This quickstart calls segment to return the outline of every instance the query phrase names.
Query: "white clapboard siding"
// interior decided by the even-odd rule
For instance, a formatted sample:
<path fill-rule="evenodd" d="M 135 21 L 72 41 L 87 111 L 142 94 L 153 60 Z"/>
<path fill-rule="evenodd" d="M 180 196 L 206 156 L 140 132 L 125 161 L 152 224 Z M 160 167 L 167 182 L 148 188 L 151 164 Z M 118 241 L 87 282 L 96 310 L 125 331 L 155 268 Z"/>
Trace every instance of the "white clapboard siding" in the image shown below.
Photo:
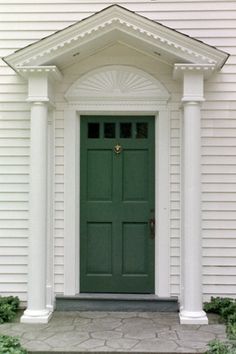
<path fill-rule="evenodd" d="M 233 277 L 236 273 L 235 246 L 236 180 L 236 96 L 235 92 L 236 78 L 236 2 L 224 0 L 122 0 L 118 1 L 96 0 L 38 0 L 1 0 L 0 5 L 0 56 L 5 56 L 21 48 L 70 25 L 112 4 L 117 3 L 150 18 L 228 52 L 231 56 L 220 74 L 214 74 L 206 84 L 206 101 L 203 105 L 202 134 L 202 170 L 203 192 L 202 196 L 203 224 L 203 280 L 205 297 L 212 295 L 236 295 L 236 289 Z M 29 156 L 29 104 L 23 103 L 28 94 L 25 81 L 14 73 L 4 62 L 0 60 L 0 208 L 0 292 L 4 294 L 18 294 L 22 300 L 26 300 L 27 249 L 28 226 Z M 55 163 L 53 167 L 54 175 L 54 256 L 55 290 L 59 293 L 64 291 L 64 131 L 63 115 L 64 104 L 62 95 L 64 88 L 58 90 L 57 103 L 58 110 L 55 115 L 54 138 Z M 171 295 L 178 295 L 180 290 L 180 219 L 181 171 L 180 167 L 181 155 L 180 111 L 171 111 L 170 149 L 170 199 L 171 203 L 170 218 L 171 258 L 170 264 L 171 278 Z M 178 100 L 180 93 L 173 85 L 173 99 Z M 6 275 L 10 275 L 8 282 Z"/>
<path fill-rule="evenodd" d="M 14 294 L 19 295 L 22 301 L 26 301 L 27 271 L 28 239 L 28 203 L 29 181 L 29 112 L 20 106 L 5 106 L 0 113 L 0 191 L 0 271 L 1 293 L 4 295 Z M 19 82 L 19 92 L 22 92 L 22 84 L 21 80 L 12 80 L 13 85 L 6 85 L 6 92 L 17 93 L 17 82 Z M 0 85 L 0 95 L 1 99 L 4 85 Z"/>

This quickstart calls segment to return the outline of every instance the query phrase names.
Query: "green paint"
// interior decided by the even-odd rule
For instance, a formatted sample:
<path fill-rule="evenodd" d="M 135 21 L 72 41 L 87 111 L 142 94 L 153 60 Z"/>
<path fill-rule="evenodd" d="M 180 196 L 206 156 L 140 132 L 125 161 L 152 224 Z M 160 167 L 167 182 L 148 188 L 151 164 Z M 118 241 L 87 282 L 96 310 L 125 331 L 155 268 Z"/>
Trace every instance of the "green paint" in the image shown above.
<path fill-rule="evenodd" d="M 154 241 L 150 236 L 149 218 L 153 217 L 154 203 L 154 148 L 155 144 L 154 129 L 154 117 L 85 116 L 81 118 L 81 219 L 80 265 L 81 279 L 80 277 L 81 292 L 126 293 L 154 293 Z M 121 152 L 117 154 L 113 149 L 117 144 L 121 146 Z"/>

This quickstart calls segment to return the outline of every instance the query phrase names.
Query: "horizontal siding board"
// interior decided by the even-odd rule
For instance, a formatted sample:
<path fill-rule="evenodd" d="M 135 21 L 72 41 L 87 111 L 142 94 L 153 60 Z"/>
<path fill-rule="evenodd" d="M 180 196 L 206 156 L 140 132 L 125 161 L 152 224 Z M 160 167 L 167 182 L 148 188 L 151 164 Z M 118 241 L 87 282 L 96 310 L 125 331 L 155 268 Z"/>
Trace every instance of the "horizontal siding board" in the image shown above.
<path fill-rule="evenodd" d="M 230 20 L 234 20 L 236 16 L 236 9 L 229 10 L 207 11 L 201 11 L 199 8 L 195 10 L 188 10 L 183 7 L 173 11 L 169 13 L 166 9 L 161 10 L 157 10 L 157 13 L 150 9 L 145 11 L 138 11 L 137 5 L 133 6 L 127 5 L 125 4 L 126 7 L 132 11 L 135 11 L 141 15 L 156 21 L 163 22 L 166 20 L 176 20 L 176 14 L 178 13 L 178 21 L 189 19 L 195 20 L 200 18 L 205 20 L 218 19 Z M 68 7 L 69 10 L 64 13 L 54 9 L 48 12 L 41 12 L 35 13 L 30 11 L 17 13 L 17 10 L 15 13 L 9 12 L 2 12 L 0 15 L 0 21 L 10 21 L 8 22 L 17 21 L 37 21 L 66 21 L 66 22 L 70 21 L 74 22 L 85 18 L 93 14 L 95 12 L 84 11 L 86 12 L 78 11 L 79 12 L 74 11 L 73 7 Z M 109 4 L 104 4 L 99 6 L 97 11 L 101 10 Z M 52 16 L 52 12 L 55 16 Z"/>
<path fill-rule="evenodd" d="M 164 2 L 154 2 L 148 1 L 144 3 L 134 2 L 136 3 L 128 2 L 124 3 L 128 9 L 141 13 L 146 13 L 153 12 L 156 14 L 160 14 L 160 12 L 167 12 L 170 16 L 173 12 L 173 7 L 176 12 L 188 12 L 190 11 L 203 12 L 206 14 L 207 12 L 212 13 L 219 11 L 224 13 L 228 11 L 231 12 L 236 10 L 236 3 L 227 1 L 223 2 L 214 2 L 214 12 L 212 10 L 212 3 L 207 1 L 201 3 L 200 9 L 198 1 L 192 2 L 185 2 L 184 7 L 181 1 L 173 3 Z M 29 4 L 31 3 L 25 4 L 23 3 L 19 6 L 11 3 L 5 4 L 4 3 L 0 4 L 0 14 L 24 13 L 22 14 L 33 13 L 39 14 L 44 13 L 62 13 L 67 14 L 71 12 L 90 13 L 98 12 L 104 7 L 108 6 L 107 2 L 93 2 L 92 7 L 88 6 L 88 3 L 81 2 L 79 3 L 73 3 L 73 6 L 69 6 L 64 3 L 57 3 L 56 7 L 49 3 L 39 4 L 41 3 Z"/>
<path fill-rule="evenodd" d="M 17 33 L 19 33 L 18 34 L 24 32 L 32 31 L 33 28 L 35 32 L 39 31 L 43 33 L 53 33 L 58 30 L 63 29 L 75 23 L 74 21 L 58 21 L 55 19 L 50 20 L 52 21 L 42 21 L 41 22 L 40 17 L 37 22 L 33 21 L 22 21 L 24 22 L 17 21 L 19 22 L 9 21 L 7 18 L 6 17 L 6 21 L 1 21 L 0 24 L 0 29 L 1 33 L 8 33 L 10 36 L 12 32 Z M 9 22 L 10 22 L 10 28 L 9 26 Z M 47 31 L 49 32 L 44 32 Z"/>
<path fill-rule="evenodd" d="M 235 286 L 235 275 L 223 274 L 222 275 L 216 274 L 218 275 L 212 274 L 205 274 L 207 275 L 203 275 L 203 286 L 214 286 L 217 292 L 221 289 L 225 287 L 227 289 L 227 290 L 225 290 L 227 293 L 230 292 L 235 296 L 233 288 L 234 290 Z M 228 287 L 232 287 L 232 289 L 228 289 Z"/>
<path fill-rule="evenodd" d="M 18 110 L 14 111 L 15 110 L 11 110 L 5 111 L 1 109 L 0 114 L 0 121 L 4 121 L 5 120 L 9 121 L 12 120 L 14 121 L 21 120 L 19 121 L 24 120 L 22 121 L 28 120 L 29 122 L 30 118 L 30 111 L 29 107 L 25 110 L 21 109 L 20 110 L 18 106 Z"/>
<path fill-rule="evenodd" d="M 225 237 L 221 239 L 213 238 L 203 238 L 203 246 L 206 248 L 216 248 L 216 244 L 220 249 L 225 249 L 232 248 L 236 253 L 236 240 L 231 238 L 227 238 Z"/>
<path fill-rule="evenodd" d="M 23 273 L 19 274 L 3 274 L 5 273 L 1 274 L 1 281 L 6 284 L 26 284 L 27 280 L 27 275 Z"/>
<path fill-rule="evenodd" d="M 202 228 L 202 237 L 205 238 L 205 237 L 212 238 L 222 238 L 220 239 L 227 238 L 235 238 L 235 230 L 233 229 L 224 229 L 215 228 L 209 229 Z"/>
<path fill-rule="evenodd" d="M 82 0 L 84 1 L 79 1 L 83 4 L 87 4 L 91 10 L 91 4 L 97 4 L 95 3 L 104 4 L 115 4 L 118 2 L 115 0 L 108 0 L 110 1 L 104 0 Z M 187 3 L 191 3 L 194 1 L 192 0 L 158 0 L 159 3 L 169 3 L 173 5 L 174 6 L 176 2 L 180 2 L 183 6 Z M 132 3 L 145 5 L 147 4 L 147 0 L 123 0 L 119 0 L 118 3 L 125 5 Z M 37 4 L 51 4 L 53 7 L 55 4 L 65 3 L 65 0 L 41 0 L 37 2 L 39 3 Z M 34 0 L 9 0 L 6 3 L 18 5 L 19 3 L 22 4 L 22 3 L 27 4 L 33 4 Z M 210 4 L 214 3 L 224 3 L 224 1 L 222 0 L 197 0 L 197 1 L 200 5 L 202 2 L 206 2 Z M 78 0 L 68 0 L 66 4 L 73 5 L 75 4 L 73 3 L 78 3 Z M 230 1 L 232 2 L 234 0 L 230 0 L 229 3 Z M 149 1 L 154 1 L 152 0 L 148 0 Z"/>
<path fill-rule="evenodd" d="M 26 247 L 20 247 L 17 245 L 14 247 L 1 247 L 1 252 L 3 257 L 5 256 L 9 256 L 13 257 L 18 256 L 26 256 L 28 255 L 28 251 Z"/>
<path fill-rule="evenodd" d="M 211 285 L 203 285 L 203 290 L 205 294 L 217 294 L 221 295 L 222 294 L 227 295 L 227 294 L 231 296 L 233 295 L 235 298 L 236 290 L 236 285 L 234 284 L 230 284 L 227 286 L 223 284 L 224 285 L 220 285 L 215 284 Z"/>
<path fill-rule="evenodd" d="M 0 202 L 0 209 L 1 211 L 6 210 L 6 211 L 13 210 L 22 210 L 27 211 L 28 209 L 28 203 L 26 202 Z"/>
<path fill-rule="evenodd" d="M 17 148 L 24 147 L 28 147 L 29 145 L 29 139 L 23 138 L 14 138 L 10 137 L 5 139 L 2 138 L 0 141 L 0 147 L 19 147 Z"/>
<path fill-rule="evenodd" d="M 7 93 L 15 94 L 22 93 L 26 94 L 27 92 L 27 87 L 25 85 L 21 84 L 15 85 L 11 84 L 7 84 L 5 83 L 1 85 L 0 86 L 0 95 L 4 94 L 5 93 L 9 94 Z"/>
<path fill-rule="evenodd" d="M 26 192 L 27 194 L 29 191 L 29 184 L 27 183 L 16 183 L 12 184 L 0 183 L 0 193 L 14 193 L 18 192 L 22 193 Z"/>
<path fill-rule="evenodd" d="M 208 257 L 203 257 L 203 266 L 207 265 L 207 266 L 211 265 L 216 266 L 236 266 L 236 262 L 235 257 L 213 257 L 206 256 Z"/>
<path fill-rule="evenodd" d="M 28 165 L 0 165 L 0 174 L 24 174 L 28 173 Z"/>
<path fill-rule="evenodd" d="M 231 156 L 235 156 L 236 152 L 236 143 L 235 146 L 230 146 L 230 148 L 227 146 L 203 146 L 202 151 L 202 155 L 203 157 L 208 156 L 208 158 L 214 156 L 226 156 L 224 157 Z"/>
<path fill-rule="evenodd" d="M 223 210 L 228 211 L 232 211 L 236 210 L 236 204 L 235 202 L 221 201 L 223 202 L 207 201 L 203 201 L 202 205 L 202 209 L 203 211 L 208 210 L 216 211 L 219 210 L 219 211 Z"/>
<path fill-rule="evenodd" d="M 9 208 L 5 207 L 5 210 L 0 210 L 0 220 L 4 219 L 7 220 L 18 220 L 16 219 L 23 220 L 27 220 L 28 218 L 28 211 L 26 210 L 21 210 L 17 209 L 17 206 L 14 208 L 18 210 L 9 210 Z M 1 244 L 1 239 L 0 242 Z"/>
<path fill-rule="evenodd" d="M 35 31 L 35 30 L 26 30 L 25 29 L 21 31 L 21 40 L 33 41 L 37 41 L 54 33 L 56 31 L 52 31 L 40 30 Z M 18 40 L 19 36 L 19 30 L 13 31 L 14 30 L 8 31 L 1 31 L 0 29 L 0 38 L 3 40 Z M 0 12 L 1 10 L 1 4 L 0 6 Z M 6 48 L 5 45 L 4 48 Z"/>
<path fill-rule="evenodd" d="M 22 292 L 26 292 L 27 288 L 26 289 L 27 285 L 26 282 L 18 283 L 20 282 L 17 282 L 13 283 L 0 283 L 0 292 L 2 293 L 7 291 L 9 293 Z M 16 289 L 17 287 L 17 291 Z"/>
<path fill-rule="evenodd" d="M 9 266 L 16 265 L 14 266 L 22 265 L 26 265 L 28 261 L 28 257 L 26 256 L 18 255 L 14 255 L 14 257 L 12 256 L 1 256 L 0 263 L 1 267 L 3 265 L 11 265 Z M 9 292 L 11 290 L 8 288 L 4 290 Z M 16 289 L 19 291 L 21 291 L 18 288 Z"/>
<path fill-rule="evenodd" d="M 7 166 L 10 165 L 19 165 L 19 166 L 23 165 L 28 165 L 29 163 L 29 157 L 27 156 L 0 156 L 0 164 Z"/>
<path fill-rule="evenodd" d="M 236 252 L 236 248 L 230 247 L 226 248 L 214 247 L 205 248 L 207 247 L 203 248 L 203 257 L 223 257 L 233 259 L 231 258 L 235 257 Z"/>
<path fill-rule="evenodd" d="M 216 220 L 220 221 L 231 220 L 236 220 L 236 207 L 234 212 L 234 210 L 232 211 L 229 210 L 225 211 L 225 210 L 223 211 L 218 209 L 213 211 L 211 210 L 204 210 L 202 216 L 203 220 Z M 236 244 L 236 239 L 235 242 Z"/>
<path fill-rule="evenodd" d="M 236 266 L 221 267 L 219 266 L 207 266 L 203 267 L 203 275 L 207 275 L 224 276 L 235 276 L 236 272 Z"/>
<path fill-rule="evenodd" d="M 202 186 L 202 191 L 205 192 L 224 192 L 229 193 L 236 192 L 236 183 L 216 183 L 210 182 L 212 183 L 203 183 Z"/>
<path fill-rule="evenodd" d="M 11 265 L 1 265 L 1 274 L 27 274 L 27 270 L 28 270 L 26 265 L 16 265 L 18 266 L 14 265 L 10 266 Z"/>
<path fill-rule="evenodd" d="M 27 157 L 29 156 L 29 148 L 27 147 L 20 147 L 22 148 L 14 147 L 4 147 L 0 146 L 0 160 L 3 157 L 9 156 L 9 157 L 13 156 L 14 157 L 18 156 Z"/>

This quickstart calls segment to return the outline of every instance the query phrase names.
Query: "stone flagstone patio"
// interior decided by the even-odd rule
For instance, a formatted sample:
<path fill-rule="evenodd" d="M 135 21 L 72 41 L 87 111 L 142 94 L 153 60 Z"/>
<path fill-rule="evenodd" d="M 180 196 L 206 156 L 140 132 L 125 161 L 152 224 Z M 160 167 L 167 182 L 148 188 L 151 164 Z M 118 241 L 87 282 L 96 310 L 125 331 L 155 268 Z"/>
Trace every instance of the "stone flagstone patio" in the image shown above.
<path fill-rule="evenodd" d="M 216 316 L 210 316 L 210 325 L 179 325 L 178 313 L 136 312 L 55 312 L 51 320 L 48 324 L 23 324 L 19 323 L 19 319 L 13 323 L 8 323 L 0 325 L 0 333 L 19 337 L 23 346 L 31 353 L 82 353 L 86 352 L 93 353 L 109 352 L 156 353 L 201 353 L 207 351 L 207 343 L 215 338 L 226 340 L 225 325 L 219 324 Z"/>

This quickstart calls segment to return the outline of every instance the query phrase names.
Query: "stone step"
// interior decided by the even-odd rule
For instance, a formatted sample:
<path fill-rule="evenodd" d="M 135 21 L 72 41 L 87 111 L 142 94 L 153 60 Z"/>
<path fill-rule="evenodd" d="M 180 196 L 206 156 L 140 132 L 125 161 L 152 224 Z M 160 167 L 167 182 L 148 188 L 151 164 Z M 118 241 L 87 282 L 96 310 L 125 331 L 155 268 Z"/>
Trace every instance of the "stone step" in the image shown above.
<path fill-rule="evenodd" d="M 128 311 L 132 311 L 169 312 L 177 312 L 179 308 L 178 305 L 178 300 L 176 297 L 166 298 L 161 298 L 155 295 L 143 294 L 91 294 L 83 293 L 75 296 L 71 296 L 57 295 L 56 300 L 56 310 L 61 311 L 122 311 L 126 312 Z"/>

